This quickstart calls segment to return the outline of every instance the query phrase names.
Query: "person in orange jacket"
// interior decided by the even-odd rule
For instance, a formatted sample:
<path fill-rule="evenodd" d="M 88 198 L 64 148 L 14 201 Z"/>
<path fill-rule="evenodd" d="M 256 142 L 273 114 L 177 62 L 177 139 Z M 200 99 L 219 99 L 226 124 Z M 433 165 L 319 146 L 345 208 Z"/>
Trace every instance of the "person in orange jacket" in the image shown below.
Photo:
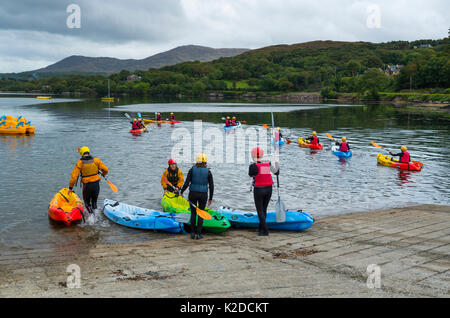
<path fill-rule="evenodd" d="M 173 159 L 169 159 L 168 164 L 168 168 L 164 171 L 162 176 L 161 177 L 161 183 L 163 190 L 164 188 L 164 193 L 169 192 L 171 192 L 175 193 L 179 192 L 181 188 L 184 183 L 184 176 L 180 168 L 177 167 L 177 162 Z M 174 187 L 169 186 L 164 180 L 167 179 L 173 186 Z"/>
<path fill-rule="evenodd" d="M 83 198 L 84 204 L 89 213 L 93 213 L 96 208 L 97 210 L 97 201 L 100 190 L 99 182 L 101 178 L 99 175 L 100 172 L 104 177 L 108 174 L 108 169 L 99 158 L 93 157 L 91 156 L 89 147 L 82 147 L 78 149 L 81 156 L 81 160 L 78 160 L 71 174 L 71 178 L 69 184 L 69 191 L 71 192 L 80 175 L 83 186 Z"/>

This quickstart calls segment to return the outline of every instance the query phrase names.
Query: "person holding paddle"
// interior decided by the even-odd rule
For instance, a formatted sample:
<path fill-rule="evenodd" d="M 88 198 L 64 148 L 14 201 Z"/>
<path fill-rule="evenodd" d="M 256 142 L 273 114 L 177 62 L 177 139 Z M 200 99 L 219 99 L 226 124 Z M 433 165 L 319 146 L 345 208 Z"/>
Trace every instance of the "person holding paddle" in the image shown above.
<path fill-rule="evenodd" d="M 346 137 L 342 137 L 341 141 L 337 141 L 336 144 L 338 146 L 340 146 L 339 151 L 346 152 L 350 151 L 350 145 L 348 144 L 347 139 Z"/>
<path fill-rule="evenodd" d="M 229 116 L 227 116 L 225 122 L 225 127 L 230 127 L 231 125 L 231 121 Z"/>
<path fill-rule="evenodd" d="M 181 196 L 189 186 L 189 194 L 188 199 L 190 203 L 191 219 L 191 239 L 201 239 L 202 237 L 201 233 L 203 225 L 203 218 L 199 217 L 197 219 L 197 205 L 200 210 L 204 210 L 208 200 L 208 206 L 211 206 L 214 192 L 214 185 L 212 173 L 208 167 L 207 169 L 207 158 L 205 154 L 198 154 L 196 158 L 196 163 L 189 171 L 185 182 L 181 190 Z M 208 187 L 209 189 L 209 201 L 208 198 Z"/>
<path fill-rule="evenodd" d="M 168 162 L 168 168 L 164 171 L 162 176 L 161 177 L 161 184 L 164 190 L 164 193 L 168 192 L 177 193 L 179 192 L 181 187 L 183 186 L 184 180 L 184 176 L 180 168 L 177 167 L 177 164 L 175 160 L 171 158 Z M 172 186 L 167 185 L 169 181 Z"/>
<path fill-rule="evenodd" d="M 251 154 L 254 161 L 249 167 L 249 176 L 253 178 L 254 194 L 254 200 L 259 219 L 258 236 L 269 236 L 268 229 L 266 222 L 267 208 L 272 195 L 272 188 L 273 182 L 271 172 L 276 175 L 279 175 L 279 167 L 277 161 L 273 167 L 270 162 L 263 162 L 262 159 L 264 155 L 264 151 L 259 147 L 252 148 Z"/>
<path fill-rule="evenodd" d="M 318 145 L 320 144 L 319 139 L 317 136 L 317 132 L 315 131 L 313 131 L 311 137 L 306 138 L 306 140 L 309 140 L 311 145 Z"/>
<path fill-rule="evenodd" d="M 169 120 L 171 121 L 175 121 L 175 116 L 173 112 L 171 112 L 170 115 Z"/>
<path fill-rule="evenodd" d="M 99 182 L 101 178 L 99 172 L 104 178 L 108 173 L 108 167 L 104 165 L 102 161 L 98 158 L 91 156 L 89 147 L 82 147 L 78 149 L 81 159 L 77 161 L 77 162 L 71 174 L 71 178 L 69 184 L 69 194 L 73 191 L 73 187 L 81 174 L 81 182 L 83 185 L 83 196 L 84 204 L 89 213 L 93 213 L 97 208 L 97 201 L 100 190 Z"/>
<path fill-rule="evenodd" d="M 400 163 L 404 163 L 409 164 L 407 163 L 411 162 L 411 158 L 406 146 L 401 146 L 401 152 L 396 154 L 393 154 L 393 153 L 389 151 L 389 154 L 392 156 L 397 156 L 399 157 L 399 161 Z"/>

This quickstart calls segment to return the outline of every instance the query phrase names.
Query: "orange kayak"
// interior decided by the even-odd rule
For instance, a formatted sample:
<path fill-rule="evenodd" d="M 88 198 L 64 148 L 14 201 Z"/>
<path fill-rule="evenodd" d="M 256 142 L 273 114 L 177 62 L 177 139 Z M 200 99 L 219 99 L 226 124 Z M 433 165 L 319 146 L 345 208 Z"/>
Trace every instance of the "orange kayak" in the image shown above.
<path fill-rule="evenodd" d="M 84 209 L 82 201 L 79 198 L 74 192 L 68 193 L 69 189 L 67 188 L 62 188 L 59 192 L 55 194 L 49 205 L 48 214 L 49 218 L 55 221 L 63 222 L 69 227 L 73 222 L 81 220 L 83 217 Z"/>

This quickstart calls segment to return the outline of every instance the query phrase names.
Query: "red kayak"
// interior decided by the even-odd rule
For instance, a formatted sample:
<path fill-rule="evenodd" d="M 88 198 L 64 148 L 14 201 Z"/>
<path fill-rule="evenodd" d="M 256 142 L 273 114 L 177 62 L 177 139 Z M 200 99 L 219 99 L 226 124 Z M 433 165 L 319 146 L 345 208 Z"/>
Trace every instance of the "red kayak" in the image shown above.
<path fill-rule="evenodd" d="M 129 132 L 134 135 L 137 135 L 142 133 L 147 129 L 143 128 L 141 129 L 131 129 Z"/>
<path fill-rule="evenodd" d="M 49 218 L 55 221 L 64 222 L 68 226 L 70 226 L 72 222 L 78 221 L 82 219 L 84 210 L 83 204 L 79 198 L 74 192 L 68 193 L 69 189 L 64 188 L 55 194 L 49 205 L 48 214 Z"/>
<path fill-rule="evenodd" d="M 308 148 L 312 150 L 321 150 L 323 149 L 323 145 L 321 144 L 312 144 L 307 140 L 303 138 L 299 138 L 298 141 L 299 146 L 303 148 Z"/>

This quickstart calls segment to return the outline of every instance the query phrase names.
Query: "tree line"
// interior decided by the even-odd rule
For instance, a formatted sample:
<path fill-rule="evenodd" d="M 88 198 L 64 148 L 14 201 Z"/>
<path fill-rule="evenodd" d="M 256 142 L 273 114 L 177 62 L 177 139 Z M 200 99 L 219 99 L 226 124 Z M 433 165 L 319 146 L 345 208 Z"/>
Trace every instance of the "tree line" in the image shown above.
<path fill-rule="evenodd" d="M 107 95 L 107 80 L 110 79 L 112 95 L 128 94 L 133 96 L 150 95 L 204 95 L 210 92 L 231 92 L 274 93 L 300 91 L 321 91 L 322 96 L 332 98 L 338 93 L 351 93 L 355 92 L 375 98 L 379 92 L 396 92 L 411 88 L 415 90 L 434 89 L 441 92 L 450 87 L 450 39 L 446 38 L 441 40 L 425 40 L 410 42 L 400 41 L 376 44 L 364 42 L 312 42 L 301 45 L 269 47 L 244 53 L 235 57 L 218 59 L 211 62 L 186 62 L 161 68 L 130 72 L 125 70 L 109 76 L 95 75 L 79 75 L 59 76 L 37 79 L 20 79 L 4 78 L 0 79 L 0 91 L 54 93 L 72 92 L 86 95 L 103 96 Z M 391 76 L 386 72 L 388 65 L 401 65 L 399 73 Z M 126 81 L 131 74 L 138 76 L 139 80 Z"/>

